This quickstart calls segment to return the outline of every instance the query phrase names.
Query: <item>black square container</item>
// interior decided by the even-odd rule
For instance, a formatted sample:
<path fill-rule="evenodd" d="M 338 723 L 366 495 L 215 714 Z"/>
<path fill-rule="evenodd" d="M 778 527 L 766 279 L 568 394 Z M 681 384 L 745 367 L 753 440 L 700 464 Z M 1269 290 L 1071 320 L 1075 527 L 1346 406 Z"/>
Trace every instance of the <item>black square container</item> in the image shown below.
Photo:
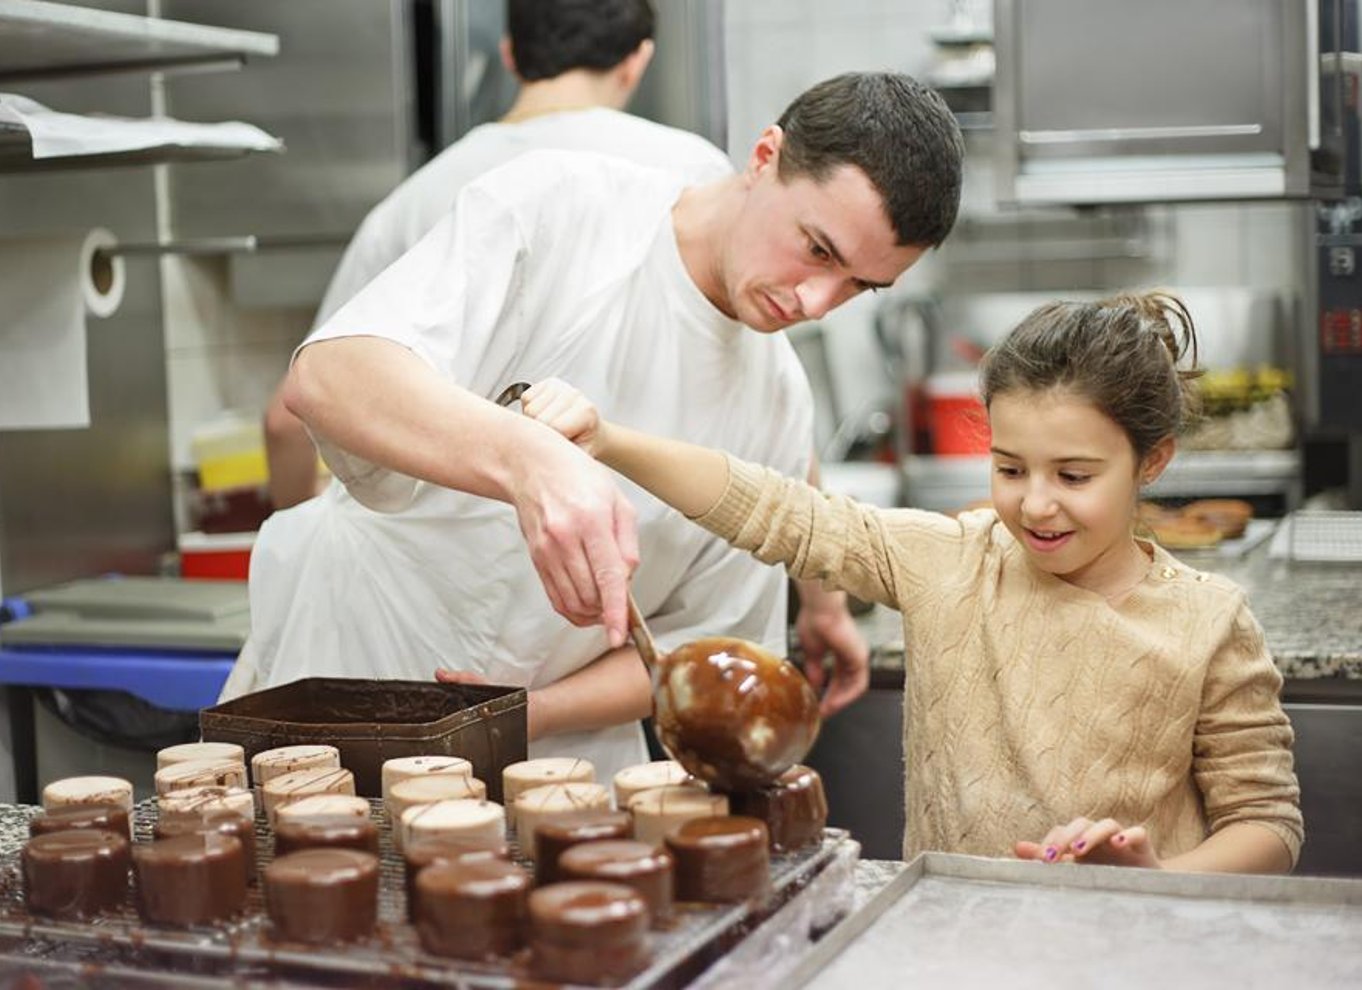
<path fill-rule="evenodd" d="M 380 797 L 382 762 L 395 757 L 426 755 L 458 756 L 471 761 L 475 775 L 487 785 L 489 799 L 502 802 L 502 771 L 505 766 L 527 758 L 526 693 L 523 688 L 416 681 L 330 678 L 308 678 L 256 692 L 205 709 L 199 714 L 202 739 L 241 744 L 248 760 L 259 751 L 288 745 L 329 744 L 338 747 L 342 765 L 353 772 L 359 795 Z"/>

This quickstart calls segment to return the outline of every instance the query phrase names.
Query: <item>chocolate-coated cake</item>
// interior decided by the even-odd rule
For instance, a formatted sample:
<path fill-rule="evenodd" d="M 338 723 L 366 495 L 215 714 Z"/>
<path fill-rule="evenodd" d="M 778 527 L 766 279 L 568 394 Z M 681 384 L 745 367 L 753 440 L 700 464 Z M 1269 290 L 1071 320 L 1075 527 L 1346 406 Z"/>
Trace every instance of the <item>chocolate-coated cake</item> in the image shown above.
<path fill-rule="evenodd" d="M 649 958 L 648 943 L 649 913 L 644 899 L 631 888 L 615 883 L 575 881 L 552 884 L 532 891 L 529 901 L 532 968 L 536 977 L 567 983 L 597 984 L 624 981 L 646 967 Z"/>
<path fill-rule="evenodd" d="M 134 845 L 133 857 L 137 880 L 137 898 L 139 913 L 146 922 L 188 926 L 225 920 L 241 912 L 245 906 L 247 890 L 243 842 L 235 836 L 213 831 L 199 831 Z"/>
<path fill-rule="evenodd" d="M 666 837 L 665 843 L 675 862 L 675 894 L 678 901 L 689 901 L 732 903 L 765 897 L 770 887 L 769 836 L 765 824 L 758 819 L 742 816 L 722 816 L 691 820 L 675 829 Z"/>
<path fill-rule="evenodd" d="M 784 772 L 774 783 L 754 790 L 729 795 L 733 813 L 760 819 L 767 825 L 772 850 L 779 852 L 792 851 L 818 843 L 827 822 L 828 808 L 821 779 L 817 772 L 805 766 L 797 765 Z"/>
<path fill-rule="evenodd" d="M 275 855 L 279 856 L 309 848 L 347 848 L 379 854 L 378 828 L 371 819 L 342 814 L 279 818 L 274 829 Z"/>
<path fill-rule="evenodd" d="M 632 819 L 626 811 L 588 810 L 567 813 L 540 823 L 536 826 L 533 839 L 535 847 L 536 885 L 541 886 L 563 879 L 557 868 L 559 858 L 564 851 L 580 843 L 612 839 L 627 839 L 632 837 Z"/>
<path fill-rule="evenodd" d="M 264 874 L 268 913 L 278 938 L 320 944 L 350 941 L 370 935 L 376 923 L 379 880 L 379 860 L 373 854 L 350 849 L 314 848 L 292 853 L 270 862 Z"/>
<path fill-rule="evenodd" d="M 531 884 L 529 874 L 519 866 L 499 859 L 487 858 L 436 864 L 421 869 L 415 881 L 416 925 L 422 946 L 431 953 L 456 958 L 478 960 L 510 955 L 523 945 L 528 896 Z"/>
<path fill-rule="evenodd" d="M 29 831 L 31 836 L 78 829 L 112 831 L 131 838 L 131 828 L 128 812 L 120 806 L 109 804 L 92 804 L 88 805 L 73 805 L 44 812 L 30 820 Z"/>
<path fill-rule="evenodd" d="M 81 829 L 52 832 L 32 837 L 26 842 L 21 854 L 27 907 L 34 913 L 62 918 L 90 917 L 121 905 L 126 894 L 130 860 L 129 841 L 124 835 L 112 831 Z"/>
<path fill-rule="evenodd" d="M 416 921 L 415 880 L 420 871 L 429 865 L 454 863 L 465 860 L 495 860 L 510 861 L 509 846 L 503 841 L 493 841 L 455 836 L 444 836 L 438 835 L 416 839 L 404 846 L 402 853 L 405 865 L 405 886 L 409 920 Z"/>
<path fill-rule="evenodd" d="M 655 926 L 663 925 L 671 918 L 673 910 L 673 861 L 669 853 L 662 849 L 634 840 L 585 841 L 566 850 L 559 859 L 558 870 L 563 880 L 591 880 L 618 883 L 631 887 L 646 901 Z"/>
<path fill-rule="evenodd" d="M 175 818 L 159 821 L 153 831 L 155 839 L 166 839 L 182 835 L 206 832 L 216 832 L 237 838 L 243 846 L 243 869 L 248 887 L 255 882 L 257 862 L 254 820 L 244 818 L 231 809 L 223 808 L 216 811 L 206 812 L 197 820 L 189 818 Z"/>

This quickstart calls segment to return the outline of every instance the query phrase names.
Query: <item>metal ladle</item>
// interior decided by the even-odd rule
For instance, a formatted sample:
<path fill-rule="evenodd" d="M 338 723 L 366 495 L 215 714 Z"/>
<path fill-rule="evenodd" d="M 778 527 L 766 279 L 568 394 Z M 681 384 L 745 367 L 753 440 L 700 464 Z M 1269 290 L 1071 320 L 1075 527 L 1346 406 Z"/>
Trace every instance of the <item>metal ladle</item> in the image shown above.
<path fill-rule="evenodd" d="M 707 637 L 691 641 L 666 654 L 659 652 L 631 592 L 628 597 L 631 638 L 650 673 L 653 688 L 655 729 L 662 747 L 691 774 L 723 791 L 752 790 L 771 783 L 808 754 L 819 732 L 818 699 L 805 677 L 795 666 L 755 643 L 734 637 Z M 498 405 L 509 406 L 530 386 L 515 382 L 496 398 Z"/>

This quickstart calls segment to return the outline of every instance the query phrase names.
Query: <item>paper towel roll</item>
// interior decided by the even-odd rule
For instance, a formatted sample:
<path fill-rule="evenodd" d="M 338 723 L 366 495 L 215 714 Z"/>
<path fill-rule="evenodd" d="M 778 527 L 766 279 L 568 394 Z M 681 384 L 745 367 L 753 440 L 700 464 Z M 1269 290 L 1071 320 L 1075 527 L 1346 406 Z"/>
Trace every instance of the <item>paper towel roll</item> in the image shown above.
<path fill-rule="evenodd" d="M 118 310 L 126 283 L 122 259 L 100 250 L 117 244 L 109 231 L 97 228 L 84 235 L 0 242 L 0 430 L 86 427 L 90 424 L 86 359 L 86 316 L 108 317 Z"/>

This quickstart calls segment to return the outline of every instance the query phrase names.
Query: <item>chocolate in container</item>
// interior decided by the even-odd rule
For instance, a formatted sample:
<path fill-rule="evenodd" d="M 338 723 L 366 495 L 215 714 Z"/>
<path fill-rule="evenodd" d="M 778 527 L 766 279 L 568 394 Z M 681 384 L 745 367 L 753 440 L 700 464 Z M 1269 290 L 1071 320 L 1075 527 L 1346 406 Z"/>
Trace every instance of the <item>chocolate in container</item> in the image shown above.
<path fill-rule="evenodd" d="M 489 799 L 501 802 L 501 774 L 506 765 L 527 759 L 526 691 L 522 688 L 415 681 L 332 678 L 307 678 L 231 700 L 200 712 L 200 727 L 204 741 L 235 742 L 244 748 L 248 759 L 259 751 L 288 745 L 329 744 L 340 749 L 341 764 L 354 774 L 357 793 L 374 798 L 382 794 L 382 764 L 393 757 L 439 755 L 463 757 L 472 763 L 475 776 L 487 783 Z"/>
<path fill-rule="evenodd" d="M 798 668 L 756 644 L 730 637 L 710 637 L 688 642 L 660 658 L 656 675 L 654 724 L 660 741 L 669 754 L 694 776 L 726 792 L 764 787 L 805 757 L 816 740 L 820 726 L 818 698 Z"/>

